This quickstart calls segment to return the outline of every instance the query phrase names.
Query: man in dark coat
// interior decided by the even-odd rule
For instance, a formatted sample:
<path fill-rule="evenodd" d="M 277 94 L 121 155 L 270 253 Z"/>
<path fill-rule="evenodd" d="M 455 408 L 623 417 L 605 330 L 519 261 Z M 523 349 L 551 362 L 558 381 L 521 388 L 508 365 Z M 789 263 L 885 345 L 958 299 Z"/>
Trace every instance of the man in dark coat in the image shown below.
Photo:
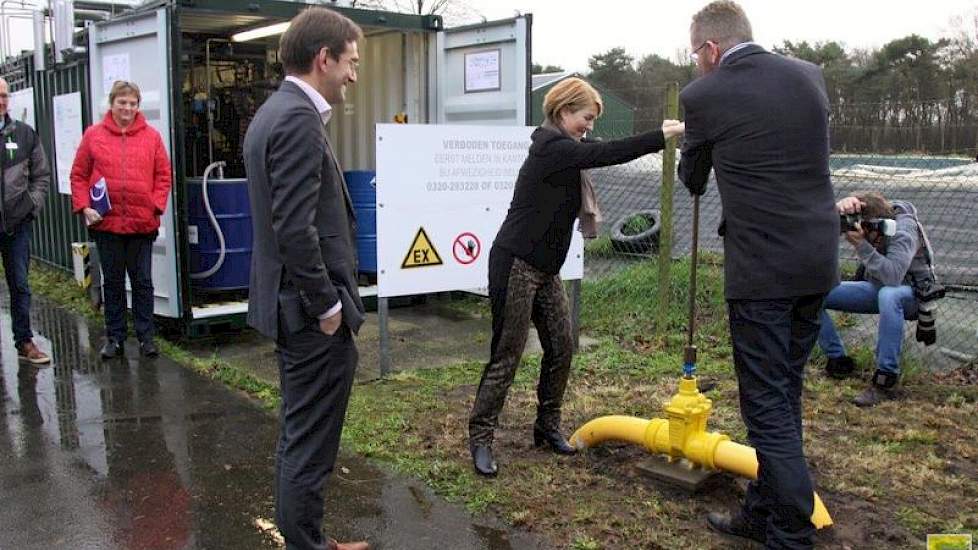
<path fill-rule="evenodd" d="M 771 53 L 752 42 L 751 25 L 740 6 L 728 0 L 710 3 L 692 18 L 690 46 L 702 76 L 685 87 L 680 96 L 686 115 L 686 132 L 679 171 L 680 178 L 692 193 L 699 195 L 705 191 L 710 169 L 714 170 L 723 205 L 720 232 L 724 239 L 725 287 L 742 416 L 759 460 L 758 480 L 750 484 L 743 509 L 732 517 L 711 514 L 707 521 L 714 530 L 766 542 L 768 548 L 810 548 L 813 543 L 813 489 L 802 446 L 801 399 L 804 368 L 819 332 L 819 314 L 825 295 L 836 285 L 839 227 L 829 172 L 828 99 L 819 67 Z"/>
<path fill-rule="evenodd" d="M 276 465 L 276 518 L 289 550 L 366 550 L 367 543 L 338 543 L 322 535 L 325 482 L 334 466 L 358 357 L 354 337 L 365 317 L 357 286 L 354 214 L 349 194 L 326 130 L 333 105 L 343 102 L 347 83 L 355 83 L 361 30 L 351 20 L 329 9 L 313 7 L 297 16 L 281 39 L 280 53 L 287 75 L 279 90 L 261 106 L 246 132 L 244 154 L 254 226 L 254 246 L 251 266 L 248 323 L 261 333 L 276 340 L 281 382 L 281 423 Z"/>
<path fill-rule="evenodd" d="M 8 83 L 0 77 L 0 139 L 4 146 L 0 160 L 0 251 L 10 296 L 12 328 L 18 359 L 36 365 L 50 364 L 50 357 L 39 349 L 33 340 L 30 317 L 31 293 L 28 278 L 33 221 L 42 209 L 51 180 L 51 172 L 39 137 L 35 130 L 25 123 L 14 120 L 9 113 L 10 92 Z"/>

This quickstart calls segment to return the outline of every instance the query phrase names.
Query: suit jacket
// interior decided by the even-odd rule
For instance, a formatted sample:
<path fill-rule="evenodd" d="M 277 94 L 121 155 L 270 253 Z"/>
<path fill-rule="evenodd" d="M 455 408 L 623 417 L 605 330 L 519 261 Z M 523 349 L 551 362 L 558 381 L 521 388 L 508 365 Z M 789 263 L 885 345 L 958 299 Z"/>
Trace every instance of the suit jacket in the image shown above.
<path fill-rule="evenodd" d="M 258 110 L 247 131 L 244 142 L 244 156 L 254 228 L 254 238 L 250 278 L 248 323 L 264 335 L 278 339 L 281 329 L 296 332 L 313 323 L 339 301 L 342 305 L 342 320 L 355 334 L 364 321 L 364 308 L 359 296 L 356 273 L 355 218 L 347 187 L 320 116 L 311 100 L 297 85 L 286 81 Z"/>
<path fill-rule="evenodd" d="M 829 171 L 829 105 L 821 70 L 815 65 L 768 52 L 759 46 L 751 45 L 731 54 L 718 68 L 687 85 L 679 96 L 685 111 L 686 130 L 678 176 L 695 195 L 704 193 L 711 167 L 714 171 L 722 201 L 725 266 L 726 299 L 770 299 L 787 298 L 829 292 L 838 282 L 838 243 L 840 228 Z"/>

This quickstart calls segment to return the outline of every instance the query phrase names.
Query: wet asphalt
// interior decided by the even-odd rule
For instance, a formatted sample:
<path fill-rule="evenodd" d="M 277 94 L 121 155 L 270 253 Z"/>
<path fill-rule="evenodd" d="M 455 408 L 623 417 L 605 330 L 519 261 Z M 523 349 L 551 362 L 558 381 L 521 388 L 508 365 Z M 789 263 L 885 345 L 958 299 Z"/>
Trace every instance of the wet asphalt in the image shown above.
<path fill-rule="evenodd" d="M 273 520 L 274 447 L 278 429 L 276 417 L 251 400 L 164 358 L 140 359 L 133 339 L 129 341 L 124 360 L 100 361 L 101 327 L 35 297 L 32 317 L 37 344 L 54 357 L 51 366 L 39 368 L 18 361 L 11 332 L 7 289 L 0 287 L 0 550 L 99 549 L 175 550 L 192 549 L 259 549 L 284 547 L 266 530 Z M 527 549 L 547 547 L 531 534 L 511 530 L 492 517 L 475 517 L 433 495 L 422 483 L 393 476 L 382 467 L 349 453 L 342 453 L 327 489 L 326 533 L 340 540 L 369 540 L 373 549 Z"/>

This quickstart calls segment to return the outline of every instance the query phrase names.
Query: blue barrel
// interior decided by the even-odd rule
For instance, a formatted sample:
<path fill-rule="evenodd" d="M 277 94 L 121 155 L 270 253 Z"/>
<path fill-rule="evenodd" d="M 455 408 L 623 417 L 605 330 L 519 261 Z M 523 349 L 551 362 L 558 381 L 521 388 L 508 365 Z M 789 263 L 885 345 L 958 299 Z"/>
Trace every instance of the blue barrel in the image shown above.
<path fill-rule="evenodd" d="M 198 289 L 220 291 L 248 289 L 249 284 L 253 231 L 249 198 L 246 179 L 237 178 L 231 179 L 208 178 L 207 190 L 211 208 L 224 236 L 225 246 L 225 257 L 222 265 L 214 274 L 202 279 L 191 277 L 191 284 Z M 215 265 L 220 255 L 220 242 L 207 213 L 202 193 L 202 178 L 186 179 L 188 214 L 188 230 L 191 274 L 206 272 Z"/>
<path fill-rule="evenodd" d="M 357 247 L 360 272 L 376 274 L 377 270 L 376 171 L 346 171 L 344 175 L 350 194 L 357 221 Z"/>

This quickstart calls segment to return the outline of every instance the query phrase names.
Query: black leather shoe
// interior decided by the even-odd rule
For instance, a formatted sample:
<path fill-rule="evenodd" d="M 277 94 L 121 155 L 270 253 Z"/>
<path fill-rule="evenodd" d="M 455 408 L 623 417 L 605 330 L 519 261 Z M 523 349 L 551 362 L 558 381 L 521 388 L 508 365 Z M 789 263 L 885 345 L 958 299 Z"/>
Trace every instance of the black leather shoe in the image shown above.
<path fill-rule="evenodd" d="M 761 526 L 756 526 L 749 523 L 742 513 L 739 513 L 734 516 L 712 512 L 707 515 L 707 523 L 710 529 L 724 535 L 746 539 L 764 544 L 766 541 L 766 535 Z"/>
<path fill-rule="evenodd" d="M 826 363 L 825 370 L 830 377 L 837 379 L 844 379 L 848 377 L 853 373 L 855 366 L 854 361 L 848 356 L 844 356 L 837 358 L 828 358 Z"/>
<path fill-rule="evenodd" d="M 152 339 L 140 342 L 140 354 L 144 357 L 155 357 L 159 355 L 159 349 L 155 344 Z"/>
<path fill-rule="evenodd" d="M 535 447 L 549 446 L 554 453 L 566 455 L 576 454 L 577 450 L 567 442 L 567 440 L 556 430 L 545 431 L 537 426 L 534 426 L 533 438 Z"/>
<path fill-rule="evenodd" d="M 120 342 L 110 338 L 106 342 L 100 351 L 100 354 L 103 359 L 113 359 L 122 356 L 124 353 L 124 345 Z"/>
<path fill-rule="evenodd" d="M 495 477 L 498 472 L 498 467 L 496 462 L 493 457 L 491 446 L 487 445 L 475 445 L 470 448 L 473 460 L 474 469 L 478 474 L 489 477 Z"/>

